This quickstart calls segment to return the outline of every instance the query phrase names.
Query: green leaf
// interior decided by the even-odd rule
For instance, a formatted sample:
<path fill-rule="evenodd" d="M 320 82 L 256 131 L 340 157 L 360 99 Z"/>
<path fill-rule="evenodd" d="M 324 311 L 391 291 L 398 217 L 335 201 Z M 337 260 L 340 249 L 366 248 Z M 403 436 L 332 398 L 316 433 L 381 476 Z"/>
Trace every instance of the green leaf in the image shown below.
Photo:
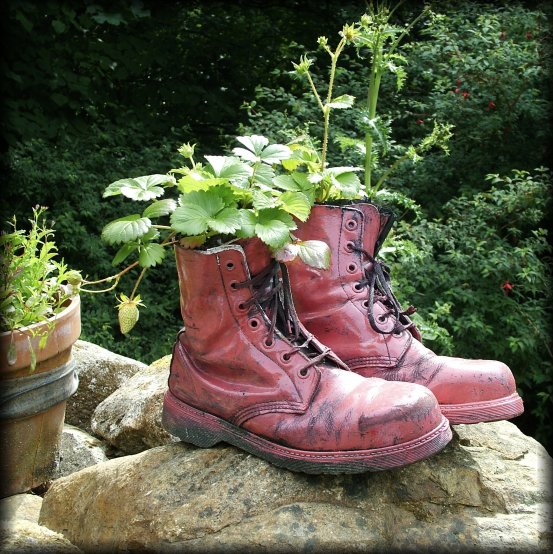
<path fill-rule="evenodd" d="M 352 107 L 353 103 L 354 103 L 355 97 L 350 95 L 345 94 L 335 98 L 330 102 L 325 105 L 329 107 L 335 109 L 343 109 Z"/>
<path fill-rule="evenodd" d="M 209 217 L 213 216 L 224 207 L 224 202 L 214 189 L 209 191 L 196 191 L 180 195 L 182 205 L 193 205 L 202 208 Z"/>
<path fill-rule="evenodd" d="M 237 236 L 244 238 L 250 238 L 255 236 L 255 226 L 257 222 L 257 216 L 252 210 L 240 209 L 241 222 L 241 226 L 239 230 L 237 230 Z"/>
<path fill-rule="evenodd" d="M 290 192 L 290 191 L 282 194 L 279 199 L 283 209 L 296 217 L 300 220 L 304 222 L 306 221 L 311 210 L 312 204 L 305 194 L 301 192 Z"/>
<path fill-rule="evenodd" d="M 255 226 L 255 234 L 264 242 L 273 248 L 280 248 L 290 240 L 290 230 L 297 228 L 291 216 L 282 210 L 274 208 L 270 209 L 262 210 L 258 213 L 257 222 Z"/>
<path fill-rule="evenodd" d="M 211 187 L 221 184 L 227 183 L 227 178 L 219 178 L 207 177 L 197 171 L 192 171 L 180 179 L 179 180 L 177 185 L 179 190 L 184 193 L 200 190 L 207 190 Z"/>
<path fill-rule="evenodd" d="M 253 179 L 255 183 L 259 183 L 268 187 L 272 187 L 272 181 L 275 176 L 275 172 L 271 166 L 266 164 L 258 164 L 254 169 Z"/>
<path fill-rule="evenodd" d="M 361 187 L 361 183 L 358 177 L 355 173 L 351 172 L 346 172 L 334 177 L 333 178 L 333 183 L 341 192 L 341 198 L 351 199 L 356 197 L 359 193 Z"/>
<path fill-rule="evenodd" d="M 289 159 L 292 155 L 292 152 L 289 147 L 281 144 L 271 144 L 264 149 L 261 154 L 261 161 L 269 165 L 277 163 L 283 160 Z"/>
<path fill-rule="evenodd" d="M 245 136 L 237 137 L 238 141 L 243 144 L 246 148 L 242 148 L 238 147 L 233 149 L 233 153 L 250 162 L 263 162 L 270 165 L 280 162 L 282 160 L 288 159 L 292 156 L 292 152 L 289 147 L 281 144 L 274 144 L 268 145 L 269 141 L 266 137 L 258 135 Z"/>
<path fill-rule="evenodd" d="M 331 252 L 329 247 L 325 242 L 314 240 L 310 240 L 306 241 L 301 241 L 295 244 L 299 247 L 298 255 L 306 264 L 319 269 L 328 269 L 330 265 L 330 260 Z"/>
<path fill-rule="evenodd" d="M 133 200 L 141 201 L 154 199 L 164 194 L 164 189 L 161 185 L 175 186 L 176 182 L 175 178 L 170 175 L 165 175 L 155 174 L 153 175 L 122 179 L 110 184 L 105 190 L 103 194 L 104 198 L 121 194 Z"/>
<path fill-rule="evenodd" d="M 166 252 L 164 247 L 157 243 L 150 243 L 139 246 L 139 263 L 141 267 L 150 267 L 155 266 L 163 260 L 165 256 Z"/>
<path fill-rule="evenodd" d="M 227 234 L 231 234 L 241 227 L 242 221 L 239 210 L 235 208 L 225 208 L 214 217 L 209 219 L 208 222 L 209 227 L 219 233 Z"/>
<path fill-rule="evenodd" d="M 301 188 L 291 175 L 279 175 L 273 179 L 273 183 L 275 187 L 279 188 L 286 191 L 297 191 L 301 190 Z"/>
<path fill-rule="evenodd" d="M 177 207 L 171 216 L 171 225 L 176 232 L 191 236 L 200 235 L 206 232 L 208 228 L 208 221 L 211 217 L 202 207 L 188 204 Z"/>
<path fill-rule="evenodd" d="M 276 198 L 271 195 L 270 193 L 266 193 L 258 191 L 254 191 L 253 194 L 253 200 L 252 198 L 253 207 L 257 210 L 265 209 L 269 208 L 273 208 L 277 206 L 277 202 Z"/>
<path fill-rule="evenodd" d="M 168 215 L 173 212 L 176 208 L 177 204 L 173 199 L 162 199 L 164 200 L 155 201 L 144 210 L 142 215 L 145 217 L 154 218 L 163 216 Z"/>
<path fill-rule="evenodd" d="M 280 248 L 287 242 L 290 240 L 290 233 L 286 224 L 279 220 L 273 220 L 263 223 L 257 223 L 255 226 L 255 233 L 265 243 L 273 248 Z"/>
<path fill-rule="evenodd" d="M 200 235 L 206 232 L 210 228 L 218 232 L 225 233 L 232 233 L 241 225 L 241 219 L 236 209 L 225 207 L 225 203 L 219 194 L 214 189 L 207 191 L 196 191 L 181 195 L 181 206 L 177 207 L 171 217 L 171 225 L 178 232 L 188 235 Z"/>
<path fill-rule="evenodd" d="M 116 266 L 123 262 L 129 255 L 138 249 L 138 244 L 134 243 L 127 243 L 122 246 L 118 251 L 114 257 L 112 261 L 112 266 Z"/>
<path fill-rule="evenodd" d="M 231 180 L 242 179 L 250 177 L 253 173 L 253 169 L 248 165 L 242 162 L 237 158 L 233 157 L 219 156 L 205 156 L 214 175 L 214 176 Z"/>
<path fill-rule="evenodd" d="M 242 144 L 251 152 L 257 156 L 259 156 L 264 148 L 269 144 L 269 140 L 265 137 L 260 135 L 251 135 L 249 136 L 242 136 L 236 137 L 236 140 Z"/>
<path fill-rule="evenodd" d="M 123 217 L 108 223 L 104 228 L 102 232 L 102 239 L 111 244 L 127 242 L 134 240 L 142 236 L 149 231 L 152 222 L 146 217 L 141 217 L 140 214 L 131 214 L 133 215 Z"/>

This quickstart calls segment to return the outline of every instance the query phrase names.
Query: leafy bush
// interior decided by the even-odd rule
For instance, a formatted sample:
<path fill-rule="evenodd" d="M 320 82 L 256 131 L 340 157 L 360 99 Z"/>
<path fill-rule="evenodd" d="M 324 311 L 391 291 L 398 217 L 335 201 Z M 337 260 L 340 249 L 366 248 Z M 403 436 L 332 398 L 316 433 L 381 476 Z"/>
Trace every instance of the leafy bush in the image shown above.
<path fill-rule="evenodd" d="M 398 90 L 394 73 L 383 75 L 378 103 L 378 116 L 373 122 L 375 136 L 385 148 L 380 148 L 375 165 L 375 182 L 393 164 L 405 156 L 410 145 L 422 142 L 436 122 L 453 125 L 453 135 L 448 144 L 449 156 L 436 149 L 416 163 L 409 159 L 403 160 L 388 178 L 386 192 L 413 198 L 428 213 L 435 215 L 440 212 L 441 205 L 461 191 L 482 191 L 487 173 L 505 173 L 514 168 L 529 170 L 543 164 L 550 135 L 547 124 L 550 105 L 548 90 L 551 77 L 546 42 L 550 34 L 545 9 L 530 9 L 520 4 L 464 2 L 433 5 L 434 14 L 423 17 L 414 28 L 401 50 L 405 75 L 402 88 Z M 307 129 L 312 137 L 322 137 L 323 131 L 316 101 L 312 98 L 307 85 L 293 80 L 281 70 L 277 87 L 257 86 L 255 98 L 244 104 L 249 119 L 239 130 L 244 133 L 261 133 L 275 140 L 283 140 Z M 336 76 L 335 95 L 351 94 L 356 98 L 353 108 L 334 114 L 330 134 L 329 162 L 338 165 L 355 165 L 362 163 L 363 153 L 352 147 L 357 137 L 366 130 L 366 88 L 370 81 L 371 56 L 362 59 L 345 49 Z M 324 89 L 325 73 L 324 62 L 325 52 L 310 51 L 307 56 L 318 61 L 310 69 L 316 86 Z M 411 21 L 421 11 L 407 6 L 396 14 L 399 20 Z M 351 21 L 359 16 L 350 11 Z"/>
<path fill-rule="evenodd" d="M 553 399 L 553 356 L 549 345 L 552 334 L 551 259 L 552 250 L 547 240 L 547 230 L 541 228 L 548 214 L 552 180 L 549 170 L 541 168 L 532 173 L 514 170 L 511 176 L 488 175 L 488 180 L 493 186 L 487 191 L 455 198 L 443 206 L 443 216 L 437 219 L 422 219 L 413 223 L 402 221 L 381 255 L 393 266 L 398 296 L 417 306 L 416 321 L 422 323 L 423 338 L 433 350 L 466 358 L 500 359 L 511 367 L 526 404 L 526 430 L 544 443 L 550 443 L 551 418 Z"/>

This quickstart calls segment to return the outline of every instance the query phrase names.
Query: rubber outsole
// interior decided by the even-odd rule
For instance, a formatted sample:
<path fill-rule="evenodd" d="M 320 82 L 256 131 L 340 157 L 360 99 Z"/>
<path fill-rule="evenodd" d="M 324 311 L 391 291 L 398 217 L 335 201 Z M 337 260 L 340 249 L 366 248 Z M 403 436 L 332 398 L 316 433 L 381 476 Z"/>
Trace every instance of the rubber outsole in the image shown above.
<path fill-rule="evenodd" d="M 346 451 L 309 451 L 290 448 L 263 438 L 211 414 L 204 412 L 184 403 L 167 391 L 164 398 L 162 425 L 171 434 L 188 443 L 204 448 L 211 447 L 221 442 L 228 443 L 280 467 L 299 472 L 314 474 L 323 474 L 361 473 L 368 471 L 379 471 L 406 465 L 428 457 L 442 450 L 452 438 L 452 431 L 445 416 L 436 428 L 415 440 L 387 447 L 366 450 Z"/>
<path fill-rule="evenodd" d="M 495 421 L 510 419 L 522 414 L 524 410 L 523 402 L 518 393 L 513 393 L 512 395 L 498 399 L 493 400 L 460 404 L 440 404 L 440 408 L 444 416 L 448 419 L 451 424 L 470 424 Z"/>

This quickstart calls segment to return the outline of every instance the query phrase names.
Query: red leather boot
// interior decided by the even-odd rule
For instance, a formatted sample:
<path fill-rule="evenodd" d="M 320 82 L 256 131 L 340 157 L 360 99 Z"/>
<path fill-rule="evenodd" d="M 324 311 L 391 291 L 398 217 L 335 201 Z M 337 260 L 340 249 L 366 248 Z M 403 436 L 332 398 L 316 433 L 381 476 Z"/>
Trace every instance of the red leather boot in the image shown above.
<path fill-rule="evenodd" d="M 322 240 L 331 247 L 331 266 L 329 270 L 320 270 L 307 266 L 296 260 L 288 264 L 292 289 L 298 316 L 307 329 L 328 346 L 355 372 L 365 377 L 377 377 L 396 382 L 401 381 L 424 385 L 434 393 L 444 414 L 452 424 L 491 421 L 511 418 L 523 413 L 523 403 L 516 391 L 515 381 L 509 368 L 499 361 L 471 360 L 436 355 L 422 344 L 420 334 L 409 318 L 412 308 L 402 311 L 392 291 L 387 267 L 374 258 L 393 221 L 391 214 L 371 204 L 350 202 L 346 205 L 320 205 L 314 207 L 307 222 L 298 224 L 298 230 L 293 233 L 302 240 Z"/>
<path fill-rule="evenodd" d="M 176 248 L 181 294 L 181 309 L 185 326 L 179 333 L 174 347 L 168 387 L 164 400 L 162 423 L 167 431 L 185 441 L 201 447 L 208 447 L 224 441 L 285 468 L 310 473 L 353 473 L 401 466 L 424 458 L 442 449 L 451 440 L 451 431 L 432 393 L 424 387 L 408 383 L 390 383 L 381 379 L 366 379 L 348 369 L 336 355 L 305 330 L 298 320 L 292 301 L 286 267 L 273 260 L 263 243 L 254 239 L 241 243 L 223 246 L 204 251 Z"/>

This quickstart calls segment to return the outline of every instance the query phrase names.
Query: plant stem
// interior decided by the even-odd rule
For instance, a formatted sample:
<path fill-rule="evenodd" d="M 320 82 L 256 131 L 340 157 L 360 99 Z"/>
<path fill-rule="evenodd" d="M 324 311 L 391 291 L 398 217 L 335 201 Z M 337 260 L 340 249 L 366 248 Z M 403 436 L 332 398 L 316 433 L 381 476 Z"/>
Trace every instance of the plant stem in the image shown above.
<path fill-rule="evenodd" d="M 140 273 L 136 281 L 130 296 L 130 300 L 133 300 L 139 285 L 144 275 L 148 268 L 144 267 Z"/>
<path fill-rule="evenodd" d="M 86 285 L 94 285 L 106 282 L 112 282 L 115 278 L 115 284 L 111 287 L 107 289 L 96 291 L 85 289 L 80 288 L 84 292 L 97 293 L 102 292 L 106 292 L 114 289 L 123 275 L 138 265 L 139 264 L 138 260 L 125 268 L 118 273 L 105 278 L 93 281 L 88 281 L 84 280 L 83 283 Z"/>
<path fill-rule="evenodd" d="M 329 82 L 326 105 L 322 107 L 324 118 L 324 123 L 323 140 L 321 158 L 321 171 L 323 171 L 325 167 L 328 144 L 330 113 L 331 109 L 328 105 L 332 100 L 332 95 L 337 63 L 338 59 L 346 43 L 346 39 L 342 38 L 336 48 L 335 52 L 331 54 L 331 65 Z"/>
<path fill-rule="evenodd" d="M 379 30 L 373 55 L 373 62 L 368 92 L 367 103 L 369 122 L 375 118 L 380 84 L 383 71 L 379 69 L 382 55 L 382 46 L 380 43 L 380 30 Z M 372 161 L 372 149 L 373 139 L 370 130 L 365 133 L 365 177 L 364 182 L 367 193 L 371 193 Z"/>

